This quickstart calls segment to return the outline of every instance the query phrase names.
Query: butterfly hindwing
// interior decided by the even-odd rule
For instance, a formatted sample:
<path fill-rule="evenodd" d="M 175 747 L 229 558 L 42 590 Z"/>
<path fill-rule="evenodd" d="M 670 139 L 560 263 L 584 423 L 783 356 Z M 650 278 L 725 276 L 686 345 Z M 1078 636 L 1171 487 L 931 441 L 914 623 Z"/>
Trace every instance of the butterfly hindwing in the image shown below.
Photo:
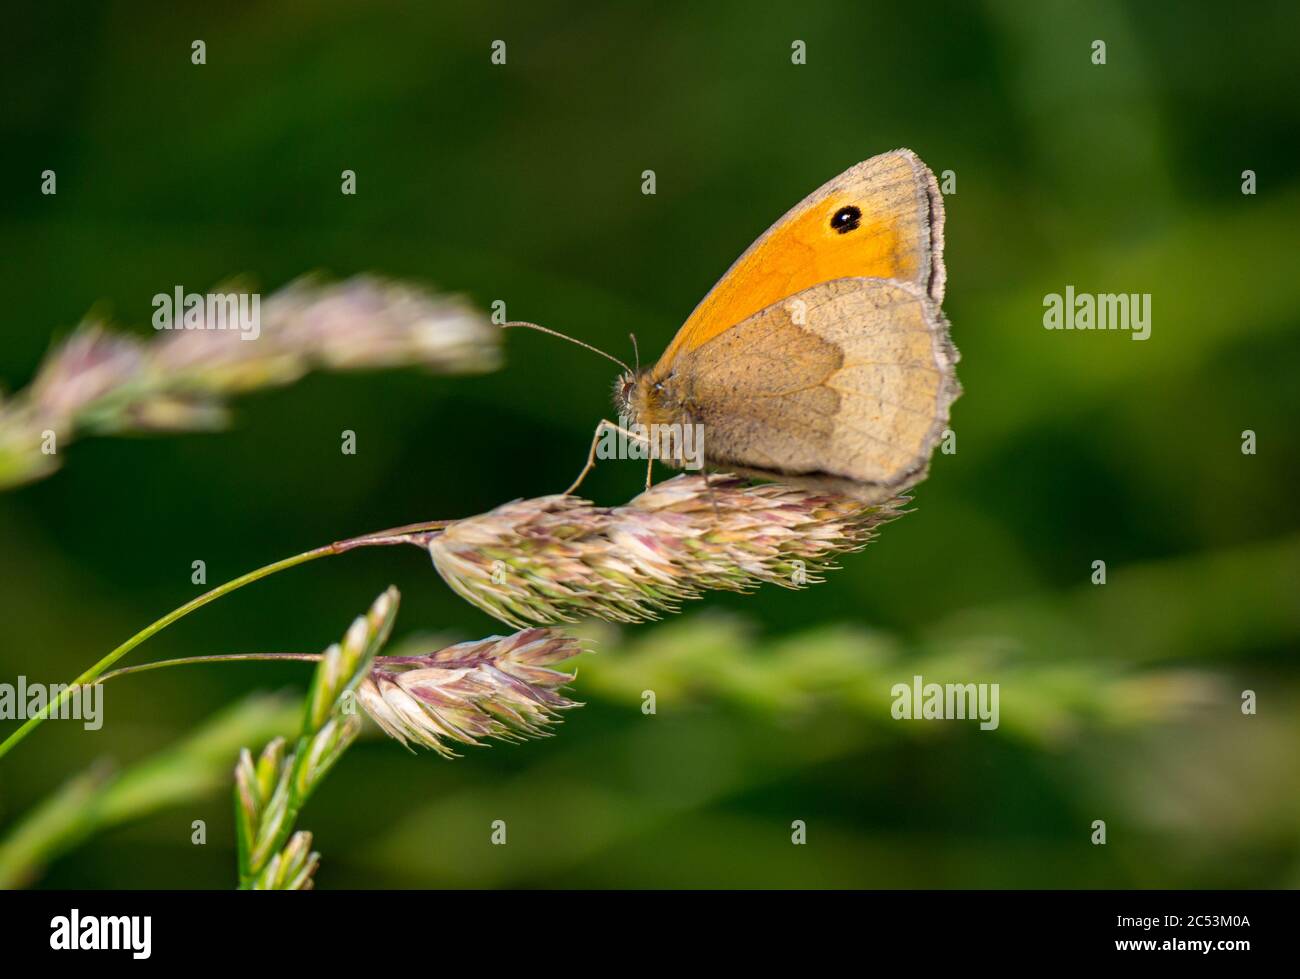
<path fill-rule="evenodd" d="M 703 424 L 705 452 L 711 465 L 789 482 L 793 476 L 868 500 L 886 499 L 924 477 L 931 452 L 948 425 L 949 407 L 960 391 L 953 369 L 958 356 L 949 339 L 948 325 L 937 305 L 917 283 L 871 278 L 849 278 L 818 284 L 768 307 L 694 349 L 682 352 L 676 362 L 691 420 Z"/>

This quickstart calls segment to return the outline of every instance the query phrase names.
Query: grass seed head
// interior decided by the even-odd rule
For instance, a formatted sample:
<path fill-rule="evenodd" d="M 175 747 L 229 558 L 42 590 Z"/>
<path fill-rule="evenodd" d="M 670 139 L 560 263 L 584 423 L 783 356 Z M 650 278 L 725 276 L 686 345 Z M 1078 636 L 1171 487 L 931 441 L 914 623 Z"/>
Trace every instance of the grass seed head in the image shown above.
<path fill-rule="evenodd" d="M 558 720 L 559 712 L 578 705 L 559 691 L 573 676 L 551 667 L 582 652 L 580 641 L 555 630 L 533 628 L 507 636 L 457 644 L 420 657 L 380 657 L 357 691 L 358 701 L 381 729 L 403 744 L 417 743 L 448 757 L 454 754 L 449 744 L 481 745 L 486 739 L 515 740 L 545 735 L 547 727 Z"/>
<path fill-rule="evenodd" d="M 836 556 L 863 548 L 879 525 L 898 516 L 903 499 L 875 505 L 772 483 L 749 485 L 735 477 L 682 475 L 657 485 L 621 507 L 603 508 L 572 496 L 551 496 L 509 503 L 479 516 L 457 521 L 427 543 L 435 568 L 454 591 L 489 614 L 513 626 L 570 622 L 587 616 L 626 623 L 650 620 L 711 589 L 746 591 L 764 582 L 795 589 L 819 581 Z"/>

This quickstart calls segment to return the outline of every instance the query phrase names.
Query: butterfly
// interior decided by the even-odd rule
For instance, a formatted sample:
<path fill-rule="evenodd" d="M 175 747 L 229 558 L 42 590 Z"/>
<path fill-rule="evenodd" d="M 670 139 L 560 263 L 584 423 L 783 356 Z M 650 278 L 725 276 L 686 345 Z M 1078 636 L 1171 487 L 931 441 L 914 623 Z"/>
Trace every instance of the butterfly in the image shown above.
<path fill-rule="evenodd" d="M 954 373 L 958 358 L 942 308 L 946 276 L 943 255 L 944 204 L 933 173 L 912 151 L 901 148 L 861 162 L 823 185 L 787 212 L 739 257 L 690 315 L 658 361 L 645 371 L 626 368 L 615 384 L 614 400 L 623 425 L 602 422 L 577 487 L 594 463 L 597 443 L 607 426 L 632 433 L 695 426 L 703 433 L 702 456 L 705 467 L 845 495 L 870 503 L 891 498 L 926 477 L 931 453 L 948 427 L 950 406 L 962 391 Z M 677 468 L 687 463 L 681 451 L 658 456 Z"/>

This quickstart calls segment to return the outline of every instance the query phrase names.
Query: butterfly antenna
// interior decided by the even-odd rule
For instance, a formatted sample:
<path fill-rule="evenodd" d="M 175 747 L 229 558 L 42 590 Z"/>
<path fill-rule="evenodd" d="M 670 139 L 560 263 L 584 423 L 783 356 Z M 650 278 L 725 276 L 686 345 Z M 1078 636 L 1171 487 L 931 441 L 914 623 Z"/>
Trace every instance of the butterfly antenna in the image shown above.
<path fill-rule="evenodd" d="M 634 361 L 637 374 L 640 370 L 639 361 L 639 349 L 636 337 L 634 333 L 628 333 L 634 349 Z"/>
<path fill-rule="evenodd" d="M 502 324 L 502 328 L 527 328 L 551 335 L 583 347 L 604 357 L 617 364 L 629 373 L 633 373 L 632 369 L 624 362 L 592 345 L 559 332 L 527 321 L 512 321 Z"/>

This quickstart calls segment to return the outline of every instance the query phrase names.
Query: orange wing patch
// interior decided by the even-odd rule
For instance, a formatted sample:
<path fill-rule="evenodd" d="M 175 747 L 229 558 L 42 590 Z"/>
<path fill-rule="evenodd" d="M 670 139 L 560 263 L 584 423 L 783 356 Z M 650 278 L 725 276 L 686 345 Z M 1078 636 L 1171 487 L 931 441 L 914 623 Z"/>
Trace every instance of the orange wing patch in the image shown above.
<path fill-rule="evenodd" d="M 942 257 L 943 203 L 931 171 L 911 151 L 899 150 L 866 160 L 825 184 L 781 218 L 738 259 L 689 317 L 656 365 L 654 374 L 666 373 L 677 353 L 697 347 L 767 307 L 817 284 L 843 278 L 887 278 L 916 283 L 938 302 L 942 299 L 944 276 Z"/>

